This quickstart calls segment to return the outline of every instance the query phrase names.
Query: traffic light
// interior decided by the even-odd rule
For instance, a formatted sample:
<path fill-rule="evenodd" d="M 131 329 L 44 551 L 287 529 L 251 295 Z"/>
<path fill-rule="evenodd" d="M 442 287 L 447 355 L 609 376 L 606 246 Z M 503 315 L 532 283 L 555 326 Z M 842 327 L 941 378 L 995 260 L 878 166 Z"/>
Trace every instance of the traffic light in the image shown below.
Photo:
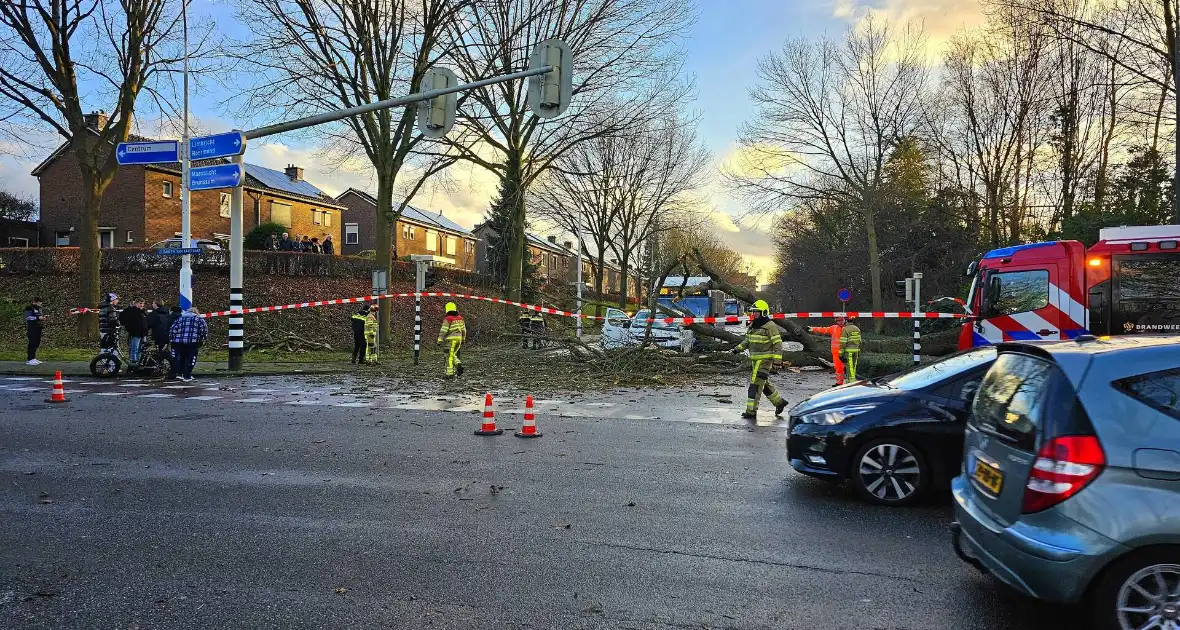
<path fill-rule="evenodd" d="M 418 127 L 423 136 L 433 138 L 440 138 L 446 135 L 454 124 L 456 111 L 456 93 L 450 93 L 429 99 L 418 104 Z M 448 88 L 458 85 L 458 80 L 454 72 L 445 68 L 433 68 L 425 71 L 420 84 L 419 93 Z"/>
<path fill-rule="evenodd" d="M 564 112 L 569 106 L 572 96 L 572 53 L 565 43 L 557 39 L 550 39 L 538 43 L 530 57 L 530 70 L 552 65 L 553 70 L 541 75 L 535 75 L 529 78 L 528 95 L 529 106 L 534 114 L 541 118 L 553 118 Z"/>
<path fill-rule="evenodd" d="M 425 273 L 424 280 L 424 288 L 430 288 L 434 286 L 438 281 L 437 272 L 432 268 L 428 268 Z"/>
<path fill-rule="evenodd" d="M 895 296 L 902 297 L 907 301 L 913 301 L 913 279 L 907 278 L 908 279 L 895 281 Z"/>

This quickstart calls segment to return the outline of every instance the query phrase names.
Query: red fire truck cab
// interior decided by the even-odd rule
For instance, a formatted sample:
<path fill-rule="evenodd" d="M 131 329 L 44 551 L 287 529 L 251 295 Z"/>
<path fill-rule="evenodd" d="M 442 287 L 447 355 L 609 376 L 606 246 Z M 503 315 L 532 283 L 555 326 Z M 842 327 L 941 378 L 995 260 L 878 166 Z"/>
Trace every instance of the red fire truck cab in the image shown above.
<path fill-rule="evenodd" d="M 960 348 L 1014 340 L 1070 339 L 1087 332 L 1098 335 L 1180 332 L 1180 225 L 1105 228 L 1100 231 L 1100 240 L 1087 251 L 1079 241 L 1052 241 L 1013 246 L 990 251 L 967 269 L 972 280 L 965 306 L 973 318 L 964 323 L 959 340 Z"/>

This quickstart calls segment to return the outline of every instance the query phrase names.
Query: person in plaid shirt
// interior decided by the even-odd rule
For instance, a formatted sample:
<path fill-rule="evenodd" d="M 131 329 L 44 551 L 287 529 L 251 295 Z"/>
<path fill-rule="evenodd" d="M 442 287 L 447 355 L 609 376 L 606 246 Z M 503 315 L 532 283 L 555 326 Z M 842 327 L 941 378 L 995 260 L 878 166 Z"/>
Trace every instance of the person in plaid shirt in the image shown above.
<path fill-rule="evenodd" d="M 208 337 L 208 328 L 205 320 L 201 318 L 199 310 L 194 307 L 181 314 L 172 325 L 169 332 L 169 340 L 172 348 L 174 363 L 181 380 L 188 382 L 193 380 L 191 373 L 196 364 L 199 347 Z"/>

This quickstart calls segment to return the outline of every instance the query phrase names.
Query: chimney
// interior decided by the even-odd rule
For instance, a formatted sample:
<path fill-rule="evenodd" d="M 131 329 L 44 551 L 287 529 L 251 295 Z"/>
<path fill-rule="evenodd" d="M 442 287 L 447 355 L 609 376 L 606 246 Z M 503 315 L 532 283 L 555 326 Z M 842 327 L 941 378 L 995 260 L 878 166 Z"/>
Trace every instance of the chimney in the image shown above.
<path fill-rule="evenodd" d="M 557 241 L 557 237 L 553 235 L 549 235 L 551 236 L 548 236 L 548 241 L 552 244 L 556 245 Z"/>
<path fill-rule="evenodd" d="M 303 180 L 304 170 L 302 167 L 298 167 L 290 164 L 285 168 L 285 173 L 289 179 L 295 182 L 301 181 Z"/>
<path fill-rule="evenodd" d="M 104 110 L 99 110 L 84 115 L 84 120 L 87 127 L 95 131 L 101 131 L 109 119 Z"/>
<path fill-rule="evenodd" d="M 573 249 L 573 244 L 572 242 L 567 240 L 563 242 L 564 249 L 571 250 Z"/>

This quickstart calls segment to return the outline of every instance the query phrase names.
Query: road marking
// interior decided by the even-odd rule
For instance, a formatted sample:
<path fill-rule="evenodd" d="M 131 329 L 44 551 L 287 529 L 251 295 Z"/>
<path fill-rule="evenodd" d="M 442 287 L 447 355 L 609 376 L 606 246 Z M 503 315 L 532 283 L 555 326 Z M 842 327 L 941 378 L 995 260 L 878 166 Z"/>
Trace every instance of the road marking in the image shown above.
<path fill-rule="evenodd" d="M 250 389 L 246 393 L 256 394 L 260 394 L 275 393 L 281 390 L 267 389 Z"/>
<path fill-rule="evenodd" d="M 368 407 L 372 404 L 368 402 L 359 401 L 355 401 L 357 402 L 339 403 L 334 404 L 334 406 L 341 407 L 350 407 L 355 408 L 364 407 Z"/>
<path fill-rule="evenodd" d="M 205 401 L 216 400 L 222 398 L 219 396 L 215 396 L 204 395 L 198 396 L 186 397 L 185 400 Z"/>
<path fill-rule="evenodd" d="M 158 393 L 154 393 L 152 394 L 147 394 L 139 395 L 136 397 L 149 398 L 167 398 L 174 397 L 174 394 Z"/>
<path fill-rule="evenodd" d="M 149 387 L 151 384 L 143 383 L 120 383 L 119 386 L 122 387 Z"/>
<path fill-rule="evenodd" d="M 246 403 L 263 403 L 270 402 L 274 399 L 270 398 L 263 397 L 261 398 L 250 398 L 238 399 L 233 402 Z"/>
<path fill-rule="evenodd" d="M 195 386 L 189 385 L 172 385 L 168 386 L 164 386 L 163 389 L 191 389 Z"/>
<path fill-rule="evenodd" d="M 300 400 L 298 401 L 290 401 L 283 404 L 290 405 L 300 405 L 304 406 L 321 405 L 326 403 L 316 400 Z"/>
<path fill-rule="evenodd" d="M 96 395 L 101 396 L 121 396 L 130 395 L 126 392 L 97 392 Z"/>
<path fill-rule="evenodd" d="M 27 392 L 38 391 L 42 389 L 37 387 L 13 387 L 6 390 L 13 392 Z"/>
<path fill-rule="evenodd" d="M 16 381 L 25 381 L 36 380 L 40 377 L 19 377 L 13 376 L 15 377 L 6 377 L 5 380 Z"/>

